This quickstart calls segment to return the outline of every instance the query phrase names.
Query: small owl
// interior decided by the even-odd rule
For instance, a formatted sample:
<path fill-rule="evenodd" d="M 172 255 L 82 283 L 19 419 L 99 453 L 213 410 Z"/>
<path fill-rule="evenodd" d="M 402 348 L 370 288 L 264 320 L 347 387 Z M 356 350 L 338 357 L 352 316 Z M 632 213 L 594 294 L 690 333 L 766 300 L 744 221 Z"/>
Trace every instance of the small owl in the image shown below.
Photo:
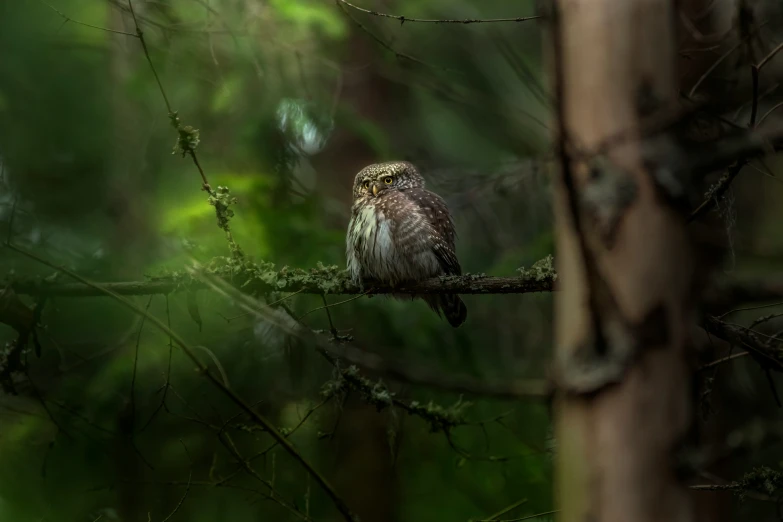
<path fill-rule="evenodd" d="M 442 275 L 461 275 L 461 268 L 455 252 L 455 228 L 447 207 L 442 198 L 424 188 L 425 180 L 410 162 L 393 161 L 366 166 L 355 177 L 353 189 L 354 202 L 347 237 L 347 266 L 354 283 L 364 286 L 374 281 L 391 285 L 422 280 Z M 394 295 L 399 298 L 421 298 L 438 314 L 443 313 L 451 325 L 456 328 L 466 320 L 468 310 L 457 294 Z"/>

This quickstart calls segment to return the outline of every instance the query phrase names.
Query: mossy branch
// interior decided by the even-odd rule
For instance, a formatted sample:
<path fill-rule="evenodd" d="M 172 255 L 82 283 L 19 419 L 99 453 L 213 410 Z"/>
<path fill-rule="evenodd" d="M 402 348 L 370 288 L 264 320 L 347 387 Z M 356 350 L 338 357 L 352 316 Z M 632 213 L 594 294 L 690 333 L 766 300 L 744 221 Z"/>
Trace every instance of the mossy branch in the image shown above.
<path fill-rule="evenodd" d="M 758 500 L 778 502 L 782 495 L 783 489 L 783 474 L 766 466 L 755 467 L 738 481 L 722 484 L 712 484 L 696 485 L 690 486 L 691 489 L 702 491 L 730 491 L 739 497 L 740 501 L 750 498 L 754 498 Z"/>
<path fill-rule="evenodd" d="M 355 365 L 341 370 L 336 378 L 325 383 L 322 389 L 322 395 L 326 398 L 331 398 L 345 393 L 350 390 L 358 393 L 368 403 L 376 407 L 379 412 L 388 408 L 397 407 L 412 415 L 418 416 L 428 423 L 432 432 L 442 431 L 447 432 L 456 427 L 471 424 L 464 418 L 464 411 L 471 403 L 460 400 L 450 407 L 445 408 L 430 401 L 426 405 L 417 401 L 407 402 L 400 399 L 381 382 L 374 382 L 362 376 Z"/>
<path fill-rule="evenodd" d="M 219 278 L 248 294 L 260 294 L 270 292 L 292 292 L 318 294 L 387 294 L 391 293 L 420 294 L 454 293 L 463 294 L 517 294 L 554 291 L 556 278 L 551 255 L 547 256 L 528 269 L 520 268 L 517 276 L 499 277 L 476 274 L 440 277 L 394 287 L 386 285 L 374 285 L 371 290 L 352 284 L 346 271 L 336 266 L 325 266 L 319 263 L 317 267 L 307 270 L 285 267 L 278 269 L 271 263 L 258 263 L 236 258 L 218 258 L 211 263 L 208 269 L 210 274 Z M 202 281 L 185 271 L 178 271 L 141 281 L 103 282 L 102 287 L 120 295 L 142 295 L 165 294 L 182 291 L 201 289 L 208 287 Z M 87 297 L 106 295 L 95 287 L 77 282 L 54 282 L 44 279 L 14 279 L 10 285 L 17 294 L 40 296 Z"/>

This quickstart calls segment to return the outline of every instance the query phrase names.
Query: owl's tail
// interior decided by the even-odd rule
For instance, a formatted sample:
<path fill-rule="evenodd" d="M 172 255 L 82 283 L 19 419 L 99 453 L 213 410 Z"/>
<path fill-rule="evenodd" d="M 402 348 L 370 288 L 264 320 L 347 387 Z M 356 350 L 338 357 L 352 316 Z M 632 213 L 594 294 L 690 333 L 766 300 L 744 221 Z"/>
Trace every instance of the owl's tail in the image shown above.
<path fill-rule="evenodd" d="M 467 309 L 461 298 L 456 294 L 443 294 L 441 295 L 428 295 L 423 297 L 429 306 L 440 315 L 441 311 L 452 327 L 456 328 L 466 321 L 467 315 Z"/>

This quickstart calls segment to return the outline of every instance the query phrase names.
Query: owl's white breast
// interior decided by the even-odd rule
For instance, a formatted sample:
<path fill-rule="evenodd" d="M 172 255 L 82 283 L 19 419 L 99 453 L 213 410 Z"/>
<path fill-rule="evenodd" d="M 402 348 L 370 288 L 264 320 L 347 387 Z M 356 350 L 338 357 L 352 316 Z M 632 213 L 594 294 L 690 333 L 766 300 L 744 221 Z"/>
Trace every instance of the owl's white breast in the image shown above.
<path fill-rule="evenodd" d="M 440 267 L 434 254 L 429 250 L 414 252 L 403 252 L 395 244 L 393 227 L 400 226 L 387 218 L 374 204 L 368 204 L 354 212 L 349 227 L 347 242 L 347 252 L 348 268 L 353 280 L 358 283 L 367 277 L 385 282 L 394 283 L 431 277 L 440 273 Z M 410 219 L 417 216 L 406 216 Z M 419 222 L 414 219 L 413 223 Z"/>

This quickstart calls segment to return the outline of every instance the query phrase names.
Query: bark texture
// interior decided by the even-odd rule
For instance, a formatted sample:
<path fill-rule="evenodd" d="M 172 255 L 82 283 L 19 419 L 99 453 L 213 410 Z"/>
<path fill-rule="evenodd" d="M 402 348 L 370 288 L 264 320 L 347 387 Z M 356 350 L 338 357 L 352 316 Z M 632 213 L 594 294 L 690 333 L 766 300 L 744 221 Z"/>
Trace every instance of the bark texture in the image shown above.
<path fill-rule="evenodd" d="M 558 450 L 556 493 L 561 510 L 560 520 L 571 522 L 691 522 L 694 516 L 688 490 L 676 477 L 676 452 L 691 424 L 690 371 L 687 354 L 692 313 L 692 256 L 684 219 L 669 206 L 667 193 L 656 180 L 662 166 L 637 137 L 646 119 L 673 109 L 677 101 L 673 2 L 664 0 L 559 0 L 553 22 L 555 76 L 558 87 L 562 169 L 556 199 L 557 255 L 559 292 L 556 296 L 556 372 L 559 388 L 556 419 Z M 602 147 L 605 153 L 596 157 L 591 152 Z"/>

